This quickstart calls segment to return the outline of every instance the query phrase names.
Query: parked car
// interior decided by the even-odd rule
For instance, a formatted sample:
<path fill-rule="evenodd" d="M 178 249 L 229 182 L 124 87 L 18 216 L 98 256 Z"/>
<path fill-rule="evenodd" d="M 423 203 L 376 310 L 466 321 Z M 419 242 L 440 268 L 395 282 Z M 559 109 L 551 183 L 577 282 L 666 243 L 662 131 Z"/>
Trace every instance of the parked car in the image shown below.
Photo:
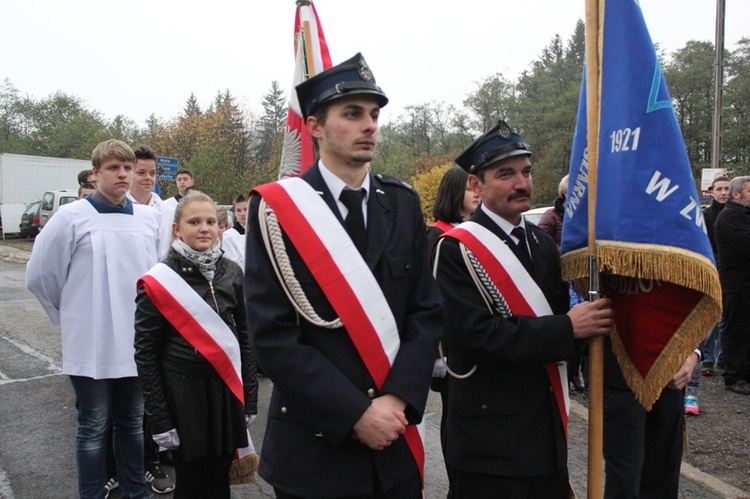
<path fill-rule="evenodd" d="M 554 208 L 551 206 L 546 206 L 544 207 L 534 208 L 527 211 L 523 213 L 523 215 L 526 221 L 538 226 L 539 221 L 544 213 L 551 208 Z"/>
<path fill-rule="evenodd" d="M 58 210 L 60 206 L 76 201 L 77 197 L 77 190 L 69 189 L 61 189 L 63 190 L 46 191 L 42 198 L 40 212 L 40 229 L 42 229 L 52 215 Z"/>
<path fill-rule="evenodd" d="M 36 201 L 28 204 L 21 218 L 21 222 L 19 225 L 19 230 L 22 235 L 34 237 L 38 234 L 40 226 L 40 213 L 41 201 Z"/>

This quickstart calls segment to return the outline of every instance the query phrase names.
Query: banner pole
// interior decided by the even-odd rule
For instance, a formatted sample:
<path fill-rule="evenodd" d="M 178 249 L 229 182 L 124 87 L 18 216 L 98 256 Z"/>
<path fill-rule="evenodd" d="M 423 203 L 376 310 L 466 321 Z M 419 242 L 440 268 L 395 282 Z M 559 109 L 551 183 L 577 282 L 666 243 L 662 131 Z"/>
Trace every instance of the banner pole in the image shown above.
<path fill-rule="evenodd" d="M 586 0 L 586 81 L 588 164 L 588 236 L 589 270 L 589 302 L 599 299 L 598 272 L 596 260 L 596 243 L 595 220 L 600 102 L 600 23 L 603 18 L 603 7 L 600 13 L 600 0 Z M 589 499 L 600 499 L 602 495 L 603 459 L 603 363 L 604 337 L 598 336 L 591 339 L 589 345 L 589 376 L 588 380 L 589 394 L 588 472 L 587 495 Z"/>
<path fill-rule="evenodd" d="M 310 78 L 316 74 L 316 70 L 313 49 L 312 50 L 313 44 L 310 22 L 311 12 L 309 0 L 298 0 L 296 4 L 300 7 L 301 29 L 304 40 L 304 44 L 305 52 L 304 56 L 306 63 L 306 78 Z"/>

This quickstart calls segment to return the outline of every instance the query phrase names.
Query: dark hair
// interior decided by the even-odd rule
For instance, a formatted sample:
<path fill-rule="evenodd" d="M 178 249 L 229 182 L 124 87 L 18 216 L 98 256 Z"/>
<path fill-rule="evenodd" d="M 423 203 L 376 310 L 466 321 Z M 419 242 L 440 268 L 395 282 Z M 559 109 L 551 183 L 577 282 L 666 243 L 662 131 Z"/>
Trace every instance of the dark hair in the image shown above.
<path fill-rule="evenodd" d="M 467 182 L 469 176 L 467 172 L 458 166 L 454 165 L 446 172 L 441 180 L 437 191 L 432 213 L 436 221 L 439 220 L 450 223 L 459 223 L 463 221 L 461 214 Z"/>
<path fill-rule="evenodd" d="M 708 190 L 712 191 L 714 187 L 717 182 L 730 182 L 730 179 L 726 176 L 720 176 L 715 178 L 714 178 Z"/>
<path fill-rule="evenodd" d="M 88 169 L 80 171 L 77 178 L 78 178 L 79 185 L 82 185 L 88 183 L 88 177 L 92 175 L 94 170 Z"/>
<path fill-rule="evenodd" d="M 134 150 L 135 158 L 136 156 L 136 161 L 140 159 L 141 160 L 152 160 L 156 161 L 157 156 L 154 150 L 150 147 L 146 145 L 142 145 Z"/>
<path fill-rule="evenodd" d="M 244 194 L 240 194 L 233 200 L 233 204 L 235 204 L 247 201 L 248 199 L 248 197 Z"/>
<path fill-rule="evenodd" d="M 327 119 L 328 115 L 328 102 L 316 110 L 311 116 L 316 118 L 318 125 L 324 125 Z M 313 148 L 314 157 L 319 158 L 320 156 L 320 148 L 318 139 L 315 137 L 311 137 Z"/>
<path fill-rule="evenodd" d="M 192 179 L 194 179 L 194 177 L 191 171 L 187 169 L 180 169 L 176 172 L 175 176 L 177 176 L 181 174 L 186 174 Z"/>
<path fill-rule="evenodd" d="M 80 197 L 84 189 L 96 190 L 96 187 L 92 184 L 87 182 L 83 182 L 85 183 L 80 184 L 78 191 L 78 197 Z"/>
<path fill-rule="evenodd" d="M 188 194 L 192 192 L 195 193 L 201 192 L 201 189 L 198 187 L 194 185 L 192 185 L 185 188 L 184 191 L 183 197 L 188 195 Z"/>

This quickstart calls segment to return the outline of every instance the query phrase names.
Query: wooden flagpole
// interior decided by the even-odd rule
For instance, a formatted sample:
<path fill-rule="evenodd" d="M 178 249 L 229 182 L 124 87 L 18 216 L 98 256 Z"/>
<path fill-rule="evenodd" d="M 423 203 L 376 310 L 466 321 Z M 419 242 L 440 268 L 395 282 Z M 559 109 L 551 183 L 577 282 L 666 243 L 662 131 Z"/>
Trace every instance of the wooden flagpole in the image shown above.
<path fill-rule="evenodd" d="M 586 28 L 586 83 L 588 162 L 588 236 L 589 270 L 589 301 L 594 301 L 599 298 L 598 270 L 596 260 L 595 210 L 596 205 L 600 99 L 600 24 L 603 20 L 604 8 L 604 0 L 586 0 L 585 24 Z M 592 338 L 589 344 L 589 422 L 588 445 L 588 476 L 587 495 L 589 499 L 600 499 L 602 495 L 603 455 L 603 363 L 604 341 L 602 336 Z"/>
<path fill-rule="evenodd" d="M 315 62 L 314 58 L 315 56 L 312 49 L 313 45 L 312 36 L 310 25 L 310 17 L 312 13 L 310 7 L 310 0 L 297 0 L 297 5 L 300 6 L 300 15 L 302 26 L 302 36 L 304 37 L 304 41 L 306 68 L 306 78 L 310 78 L 316 74 Z"/>

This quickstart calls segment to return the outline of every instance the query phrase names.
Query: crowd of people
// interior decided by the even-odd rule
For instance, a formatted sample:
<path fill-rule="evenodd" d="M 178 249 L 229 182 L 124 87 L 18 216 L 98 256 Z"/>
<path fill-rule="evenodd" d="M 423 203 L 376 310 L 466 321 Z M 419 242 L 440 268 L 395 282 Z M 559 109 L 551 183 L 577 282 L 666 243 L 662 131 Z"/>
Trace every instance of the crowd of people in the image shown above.
<path fill-rule="evenodd" d="M 75 390 L 78 421 L 75 450 L 81 498 L 102 498 L 116 485 L 124 498 L 142 498 L 173 491 L 175 498 L 230 498 L 230 475 L 242 456 L 256 457 L 248 434 L 258 409 L 258 371 L 274 382 L 258 473 L 273 486 L 276 498 L 422 498 L 425 449 L 420 431 L 430 386 L 442 394 L 441 440 L 452 498 L 567 498 L 571 494 L 567 462 L 568 377 L 581 390 L 581 353 L 587 338 L 610 335 L 615 319 L 610 300 L 582 301 L 561 278 L 559 248 L 566 183 L 561 183 L 559 204 L 542 224 L 550 233 L 523 220 L 533 196 L 531 148 L 504 120 L 497 123 L 459 155 L 438 188 L 432 228 L 425 227 L 418 194 L 401 180 L 369 171 L 378 136 L 378 117 L 388 98 L 360 53 L 296 86 L 299 106 L 319 159 L 298 177 L 259 186 L 234 198 L 234 220 L 196 187 L 190 170 L 176 172 L 178 194 L 164 201 L 155 194 L 155 151 L 109 139 L 92 152 L 93 171 L 81 175 L 80 201 L 61 207 L 37 238 L 27 269 L 27 284 L 62 333 L 63 367 Z M 679 465 L 683 390 L 702 352 L 696 351 L 664 390 L 666 418 L 654 423 L 629 390 L 614 381 L 605 394 L 606 497 L 678 497 L 672 478 Z M 723 360 L 715 345 L 723 330 L 727 388 L 749 395 L 747 359 L 734 330 L 744 319 L 744 275 L 723 252 L 749 247 L 735 233 L 750 214 L 750 177 L 729 182 L 729 201 L 714 225 L 720 265 L 733 277 L 721 278 L 730 312 L 704 348 L 703 374 Z M 169 450 L 177 478 L 164 474 L 159 463 Z M 654 465 L 652 427 L 664 437 Z M 607 367 L 616 379 L 617 363 Z"/>

